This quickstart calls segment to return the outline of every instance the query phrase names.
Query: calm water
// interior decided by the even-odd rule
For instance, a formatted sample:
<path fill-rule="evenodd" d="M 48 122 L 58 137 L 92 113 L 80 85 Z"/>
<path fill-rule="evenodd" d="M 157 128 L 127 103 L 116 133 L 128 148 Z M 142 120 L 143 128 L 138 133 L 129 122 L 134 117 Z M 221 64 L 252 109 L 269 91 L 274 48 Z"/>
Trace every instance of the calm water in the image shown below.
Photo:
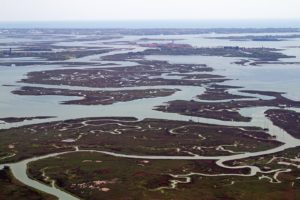
<path fill-rule="evenodd" d="M 14 23 L 10 22 L 4 23 L 6 22 L 0 22 L 0 28 L 229 28 L 227 27 L 236 28 L 263 28 L 267 27 L 274 28 L 285 28 L 296 27 L 300 28 L 300 20 L 175 20 L 163 20 L 155 21 L 151 20 L 145 21 L 133 20 L 131 21 L 62 21 L 36 22 L 16 22 Z"/>
<path fill-rule="evenodd" d="M 103 116 L 134 116 L 140 118 L 149 117 L 160 118 L 183 119 L 189 119 L 179 115 L 163 113 L 151 110 L 154 107 L 170 100 L 181 99 L 189 100 L 205 90 L 200 87 L 184 87 L 174 86 L 182 90 L 169 97 L 154 98 L 130 101 L 103 106 L 60 105 L 59 102 L 77 98 L 72 97 L 52 96 L 21 96 L 10 94 L 11 91 L 18 88 L 23 85 L 32 85 L 28 84 L 16 83 L 25 76 L 27 72 L 41 70 L 63 68 L 59 66 L 48 65 L 48 66 L 8 67 L 1 67 L 0 70 L 1 77 L 0 82 L 0 117 L 13 117 L 45 115 L 48 116 L 58 116 L 56 120 L 73 118 Z M 234 79 L 223 84 L 242 86 L 246 89 L 254 89 L 287 92 L 286 96 L 295 100 L 300 100 L 300 65 L 277 65 L 251 66 L 240 66 L 231 63 L 239 59 L 236 58 L 229 58 L 210 56 L 148 56 L 147 59 L 166 60 L 172 63 L 183 63 L 206 64 L 216 70 L 211 74 L 219 74 Z M 229 41 L 225 40 L 206 39 L 214 34 L 208 34 L 206 35 L 154 36 L 147 36 L 147 38 L 182 39 L 176 42 L 187 43 L 196 46 L 215 46 L 228 45 Z M 292 45 L 300 44 L 300 39 L 294 39 L 293 41 L 267 42 L 265 46 L 277 48 L 285 48 Z M 76 61 L 93 62 L 102 58 L 100 55 L 96 55 L 72 60 L 69 61 Z M 0 127 L 5 128 L 22 124 L 27 124 L 46 121 L 50 119 L 45 120 L 36 120 L 13 124 L 0 124 Z M 254 42 L 235 42 L 234 45 L 250 47 L 261 46 L 261 44 Z M 300 49 L 287 49 L 290 55 L 296 56 L 295 60 L 300 60 Z M 146 36 L 126 36 L 125 38 L 112 40 L 117 41 L 125 40 L 134 41 Z M 121 50 L 104 54 L 102 56 L 116 53 L 132 51 L 140 51 L 144 48 L 138 48 L 131 50 Z M 132 45 L 117 45 L 106 45 L 107 47 L 122 48 L 132 48 Z M 120 66 L 129 66 L 135 65 L 135 62 L 115 62 Z M 67 86 L 60 86 L 60 88 L 75 89 L 96 89 Z M 75 45 L 71 42 L 67 43 L 59 43 L 58 41 L 57 45 Z M 137 87 L 132 89 L 159 88 L 161 87 Z M 1 86 L 4 84 L 17 85 L 17 87 L 11 87 Z M 80 45 L 86 45 L 91 42 L 80 42 Z M 100 46 L 103 41 L 93 42 Z M 174 88 L 171 86 L 162 86 L 162 88 Z M 55 88 L 57 86 L 43 86 Z M 248 35 L 246 34 L 234 34 L 237 35 Z M 238 91 L 232 90 L 233 94 Z M 111 63 L 102 61 L 102 63 Z M 136 110 L 134 113 L 130 110 Z"/>

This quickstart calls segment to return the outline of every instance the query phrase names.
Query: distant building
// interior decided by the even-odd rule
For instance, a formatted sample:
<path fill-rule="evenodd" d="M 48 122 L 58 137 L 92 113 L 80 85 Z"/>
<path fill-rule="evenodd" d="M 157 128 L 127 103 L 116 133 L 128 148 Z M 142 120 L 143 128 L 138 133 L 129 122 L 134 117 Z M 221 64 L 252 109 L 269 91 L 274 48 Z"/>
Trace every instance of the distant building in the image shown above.
<path fill-rule="evenodd" d="M 9 50 L 4 50 L 3 53 L 4 55 L 8 56 L 12 55 L 12 48 L 9 48 Z"/>
<path fill-rule="evenodd" d="M 237 46 L 224 46 L 224 49 L 230 49 L 239 50 L 239 47 Z"/>

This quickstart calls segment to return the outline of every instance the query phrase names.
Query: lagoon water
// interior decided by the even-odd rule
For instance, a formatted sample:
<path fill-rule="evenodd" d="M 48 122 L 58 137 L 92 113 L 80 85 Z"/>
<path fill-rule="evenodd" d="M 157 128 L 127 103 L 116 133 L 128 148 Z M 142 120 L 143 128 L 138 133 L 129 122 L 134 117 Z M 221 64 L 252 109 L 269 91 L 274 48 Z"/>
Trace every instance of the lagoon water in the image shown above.
<path fill-rule="evenodd" d="M 8 23 L 2 22 L 0 24 L 0 28 L 139 28 L 190 28 L 229 28 L 227 27 L 236 28 L 266 28 L 264 27 L 273 28 L 281 28 L 300 27 L 300 21 L 291 19 L 291 20 L 286 19 L 284 20 L 254 20 L 248 19 L 250 20 L 145 20 L 132 20 L 128 21 L 124 20 L 120 21 L 56 21 L 40 22 L 36 21 L 32 22 L 6 22 Z"/>
<path fill-rule="evenodd" d="M 57 116 L 57 119 L 49 119 L 26 121 L 21 123 L 11 124 L 0 124 L 0 128 L 7 128 L 11 126 L 18 126 L 22 124 L 27 124 L 55 120 L 85 117 L 108 116 L 125 116 L 129 115 L 139 118 L 148 117 L 161 118 L 165 118 L 167 114 L 151 110 L 152 108 L 170 100 L 181 99 L 189 100 L 205 90 L 200 87 L 161 86 L 163 88 L 178 88 L 182 90 L 169 97 L 154 98 L 137 100 L 127 102 L 117 103 L 113 105 L 84 106 L 76 105 L 61 105 L 60 102 L 75 98 L 77 97 L 50 96 L 22 96 L 11 94 L 11 91 L 25 85 L 40 86 L 37 84 L 25 84 L 17 82 L 21 79 L 30 71 L 35 71 L 55 69 L 61 69 L 65 66 L 53 65 L 40 65 L 38 66 L 14 67 L 0 67 L 0 117 L 15 117 L 46 116 Z M 232 85 L 241 86 L 248 89 L 286 92 L 285 96 L 294 100 L 300 100 L 300 64 L 287 65 L 275 64 L 277 65 L 243 66 L 233 64 L 238 58 L 221 57 L 211 56 L 147 56 L 146 59 L 165 60 L 171 63 L 182 63 L 205 64 L 214 68 L 213 74 L 223 75 L 233 80 L 224 82 L 227 85 Z M 182 39 L 175 42 L 188 43 L 194 46 L 217 46 L 228 45 L 228 40 L 207 39 L 216 35 L 214 34 L 206 34 L 204 35 L 189 35 L 147 36 L 147 38 L 178 39 Z M 289 55 L 296 56 L 293 61 L 300 61 L 300 49 L 293 48 L 290 52 L 288 46 L 300 44 L 300 39 L 293 39 L 291 40 L 276 42 L 235 42 L 233 45 L 249 47 L 259 46 L 263 43 L 265 46 L 283 49 L 283 52 L 288 51 Z M 101 56 L 130 51 L 140 51 L 145 48 L 138 48 L 130 50 L 120 50 L 101 55 L 97 55 L 76 59 L 70 60 L 70 62 L 82 61 L 85 62 L 96 62 L 95 59 L 103 63 L 112 63 L 105 61 L 101 61 Z M 113 41 L 135 41 L 146 36 L 125 36 L 124 38 L 110 40 Z M 59 86 L 59 88 L 75 89 L 84 89 L 101 90 L 101 88 L 87 88 L 67 86 Z M 133 45 L 106 45 L 107 47 L 120 48 L 133 48 Z M 134 66 L 135 62 L 113 62 L 119 64 L 115 66 Z M 186 119 L 186 117 L 170 114 L 172 119 Z M 136 87 L 131 89 L 160 88 L 161 87 Z M 94 41 L 94 45 L 102 46 L 103 41 Z M 39 85 L 43 87 L 58 88 L 55 86 Z M 81 42 L 75 45 L 83 45 L 91 42 Z M 64 42 L 63 45 L 68 45 L 72 45 L 72 42 Z M 127 112 L 131 110 L 137 110 L 134 112 Z M 246 34 L 233 34 L 236 35 L 248 35 Z M 234 89 L 230 92 L 237 93 Z M 57 45 L 62 45 L 59 41 Z M 13 85 L 11 86 L 2 86 L 4 85 Z M 109 91 L 109 88 L 104 89 Z M 73 67 L 66 67 L 69 69 Z"/>

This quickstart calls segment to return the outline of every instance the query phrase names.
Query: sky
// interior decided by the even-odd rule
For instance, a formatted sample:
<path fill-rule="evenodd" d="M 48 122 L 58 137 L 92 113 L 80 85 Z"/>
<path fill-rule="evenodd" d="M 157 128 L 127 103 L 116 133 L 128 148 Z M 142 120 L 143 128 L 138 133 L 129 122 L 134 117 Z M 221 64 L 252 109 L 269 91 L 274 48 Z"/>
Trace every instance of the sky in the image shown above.
<path fill-rule="evenodd" d="M 74 21 L 78 20 L 82 21 L 89 20 L 156 20 L 217 20 L 223 19 L 224 20 L 236 19 L 240 20 L 245 19 L 300 19 L 300 0 L 0 0 L 0 22 L 21 21 Z"/>

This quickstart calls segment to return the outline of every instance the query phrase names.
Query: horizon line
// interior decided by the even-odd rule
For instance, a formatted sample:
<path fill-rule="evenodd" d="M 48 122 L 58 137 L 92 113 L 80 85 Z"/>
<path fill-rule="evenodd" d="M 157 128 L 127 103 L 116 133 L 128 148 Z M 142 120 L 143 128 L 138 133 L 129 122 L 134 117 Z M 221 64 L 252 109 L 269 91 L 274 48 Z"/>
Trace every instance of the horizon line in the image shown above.
<path fill-rule="evenodd" d="M 87 29 L 126 29 L 124 28 L 133 29 L 155 29 L 153 28 L 162 29 L 178 29 L 182 28 L 191 29 L 197 29 L 238 28 L 250 28 L 254 29 L 261 28 L 300 28 L 300 19 L 293 19 L 198 19 L 194 19 L 188 20 L 188 19 L 152 20 L 147 20 L 143 19 L 137 20 L 35 20 L 31 21 L 27 20 L 21 21 L 0 21 L 0 28 L 3 29 L 22 29 L 20 28 L 27 29 L 31 28 L 42 29 L 48 28 L 59 29 L 67 28 L 80 29 L 86 28 Z"/>

